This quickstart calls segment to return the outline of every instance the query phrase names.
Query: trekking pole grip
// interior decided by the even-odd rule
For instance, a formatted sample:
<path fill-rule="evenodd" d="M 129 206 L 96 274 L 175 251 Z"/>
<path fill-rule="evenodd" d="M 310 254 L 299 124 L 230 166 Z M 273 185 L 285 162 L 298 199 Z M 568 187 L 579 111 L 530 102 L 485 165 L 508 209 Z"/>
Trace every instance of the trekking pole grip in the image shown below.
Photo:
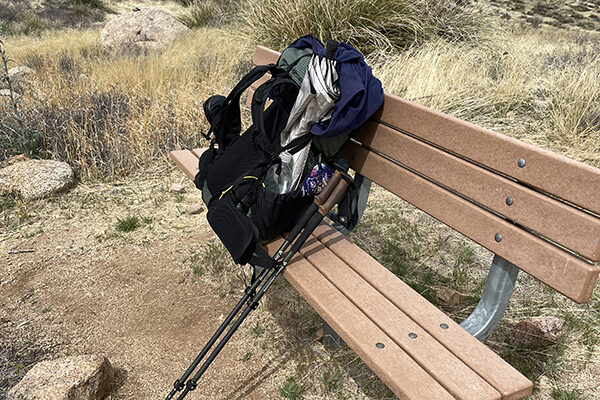
<path fill-rule="evenodd" d="M 347 190 L 350 184 L 344 179 L 339 179 L 338 183 L 334 187 L 332 192 L 326 200 L 325 202 L 319 205 L 319 212 L 322 216 L 326 216 L 329 212 L 335 205 L 341 201 Z M 335 174 L 340 174 L 337 170 Z"/>
<path fill-rule="evenodd" d="M 334 190 L 339 182 L 342 178 L 340 172 L 336 170 L 333 175 L 327 183 L 325 187 L 319 194 L 315 196 L 314 201 L 320 207 L 329 198 L 331 194 Z"/>

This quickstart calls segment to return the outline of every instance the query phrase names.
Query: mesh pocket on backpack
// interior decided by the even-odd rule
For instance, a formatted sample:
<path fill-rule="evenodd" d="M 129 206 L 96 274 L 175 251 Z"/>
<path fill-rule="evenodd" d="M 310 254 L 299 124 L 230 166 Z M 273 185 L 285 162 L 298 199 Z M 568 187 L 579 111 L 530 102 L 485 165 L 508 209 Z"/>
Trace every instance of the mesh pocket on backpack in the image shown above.
<path fill-rule="evenodd" d="M 312 201 L 312 197 L 298 197 L 295 191 L 290 193 L 282 194 L 276 194 L 260 186 L 255 194 L 254 201 L 251 206 L 251 219 L 258 230 L 260 239 L 267 241 L 271 240 L 282 233 L 289 230 L 303 209 L 309 205 Z"/>

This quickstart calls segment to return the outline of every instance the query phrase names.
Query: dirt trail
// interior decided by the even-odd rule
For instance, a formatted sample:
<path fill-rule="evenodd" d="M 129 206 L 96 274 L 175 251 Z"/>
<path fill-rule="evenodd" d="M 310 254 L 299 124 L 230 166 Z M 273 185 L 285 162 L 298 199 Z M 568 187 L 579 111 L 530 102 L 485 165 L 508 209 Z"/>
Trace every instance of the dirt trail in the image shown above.
<path fill-rule="evenodd" d="M 163 399 L 168 388 L 187 366 L 222 319 L 234 305 L 240 289 L 214 285 L 194 275 L 189 265 L 190 249 L 198 249 L 213 238 L 203 215 L 189 216 L 181 212 L 187 202 L 198 200 L 190 187 L 183 199 L 166 192 L 166 183 L 144 181 L 135 186 L 116 188 L 110 185 L 91 187 L 81 186 L 62 198 L 26 206 L 31 214 L 28 220 L 3 232 L 0 244 L 0 280 L 0 318 L 2 329 L 11 334 L 51 337 L 53 356 L 90 353 L 107 355 L 118 370 L 117 381 L 120 386 L 110 399 Z M 258 399 L 279 398 L 279 388 L 285 376 L 286 357 L 264 354 L 241 361 L 253 342 L 241 331 L 230 343 L 202 381 L 201 386 L 190 399 Z M 129 233 L 118 234 L 114 228 L 115 221 L 130 214 L 153 218 L 151 222 Z M 8 254 L 8 249 L 35 249 L 34 253 Z M 99 203 L 104 196 L 105 204 Z"/>

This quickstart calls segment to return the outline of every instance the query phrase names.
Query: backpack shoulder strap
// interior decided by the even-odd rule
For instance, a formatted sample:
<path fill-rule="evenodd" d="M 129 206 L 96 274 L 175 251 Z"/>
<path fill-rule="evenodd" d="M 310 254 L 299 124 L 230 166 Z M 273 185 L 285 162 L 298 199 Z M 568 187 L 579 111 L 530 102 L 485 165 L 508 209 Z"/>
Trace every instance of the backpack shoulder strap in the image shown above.
<path fill-rule="evenodd" d="M 255 67 L 239 81 L 226 98 L 213 99 L 214 96 L 208 99 L 204 104 L 205 111 L 210 110 L 210 117 L 206 115 L 211 124 L 210 133 L 214 133 L 214 139 L 218 145 L 220 151 L 226 149 L 241 134 L 240 99 L 241 95 L 255 82 L 268 72 L 272 74 L 280 73 L 281 69 L 273 64 Z"/>
<path fill-rule="evenodd" d="M 290 101 L 293 105 L 300 86 L 290 77 L 287 71 L 281 69 L 268 81 L 257 88 L 252 99 L 251 108 L 252 121 L 256 128 L 257 138 L 259 146 L 268 154 L 278 154 L 281 150 L 280 144 L 279 131 L 273 132 L 268 132 L 265 121 L 265 114 L 268 108 L 273 105 L 267 103 L 270 97 L 275 102 L 283 96 L 293 96 L 293 100 Z M 273 106 L 277 107 L 278 103 Z"/>

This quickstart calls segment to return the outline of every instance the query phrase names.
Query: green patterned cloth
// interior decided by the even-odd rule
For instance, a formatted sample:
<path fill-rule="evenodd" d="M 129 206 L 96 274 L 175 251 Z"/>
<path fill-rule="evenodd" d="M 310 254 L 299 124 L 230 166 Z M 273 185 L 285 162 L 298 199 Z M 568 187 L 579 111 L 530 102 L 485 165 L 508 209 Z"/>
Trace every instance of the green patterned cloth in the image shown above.
<path fill-rule="evenodd" d="M 299 58 L 302 57 L 301 59 L 289 72 L 293 80 L 300 86 L 304 77 L 307 69 L 310 62 L 311 57 L 305 55 L 312 55 L 312 49 L 308 48 L 299 49 L 297 48 L 288 47 L 282 53 L 278 62 L 278 66 L 287 69 L 292 64 Z"/>

